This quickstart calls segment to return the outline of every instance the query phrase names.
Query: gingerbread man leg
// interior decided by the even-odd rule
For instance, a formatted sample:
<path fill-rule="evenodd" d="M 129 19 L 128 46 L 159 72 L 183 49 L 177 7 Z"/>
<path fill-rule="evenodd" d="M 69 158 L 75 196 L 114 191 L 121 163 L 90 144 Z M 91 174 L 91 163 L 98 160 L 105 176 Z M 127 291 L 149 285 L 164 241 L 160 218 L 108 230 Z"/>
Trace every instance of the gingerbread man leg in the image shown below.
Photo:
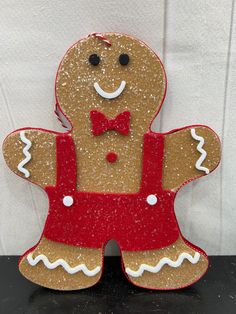
<path fill-rule="evenodd" d="M 135 285 L 150 289 L 158 289 L 162 290 L 179 289 L 188 286 L 197 281 L 202 277 L 207 270 L 208 266 L 208 259 L 205 252 L 189 244 L 180 236 L 175 243 L 167 247 L 157 250 L 138 251 L 134 252 L 130 251 L 122 251 L 122 257 L 125 273 L 129 280 Z"/>
<path fill-rule="evenodd" d="M 164 290 L 176 289 L 188 286 L 199 280 L 203 276 L 207 269 L 209 264 L 207 256 L 204 251 L 185 240 L 179 231 L 179 238 L 170 245 L 164 246 L 159 250 L 133 251 L 123 251 L 122 255 L 125 273 L 133 284 L 146 288 L 150 288 Z M 220 148 L 219 141 L 215 133 L 209 128 L 202 126 L 195 126 L 174 131 L 165 135 L 164 173 L 162 182 L 165 189 L 173 191 L 178 191 L 183 185 L 192 180 L 213 171 L 218 164 L 220 159 Z M 157 238 L 160 234 L 161 230 L 165 230 L 171 221 L 167 218 L 168 224 L 157 232 Z M 198 168 L 198 162 L 205 151 L 205 157 L 202 161 L 202 164 Z M 201 151 L 199 152 L 199 143 L 201 140 Z"/>
<path fill-rule="evenodd" d="M 28 279 L 35 283 L 48 288 L 59 290 L 74 290 L 87 288 L 96 284 L 100 279 L 102 272 L 102 249 L 90 249 L 66 245 L 67 244 L 58 243 L 47 239 L 43 237 L 35 248 L 31 251 L 26 253 L 21 259 L 19 265 L 20 272 Z"/>

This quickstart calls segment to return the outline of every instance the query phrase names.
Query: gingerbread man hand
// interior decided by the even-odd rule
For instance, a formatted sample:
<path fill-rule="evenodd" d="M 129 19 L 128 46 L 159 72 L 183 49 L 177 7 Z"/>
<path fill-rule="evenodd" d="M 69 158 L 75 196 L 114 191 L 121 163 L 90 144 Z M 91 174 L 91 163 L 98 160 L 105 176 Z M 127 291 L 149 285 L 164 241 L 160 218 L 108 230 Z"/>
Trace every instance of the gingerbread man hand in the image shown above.
<path fill-rule="evenodd" d="M 215 132 L 211 129 L 209 127 L 196 125 L 173 131 L 165 134 L 165 146 L 163 183 L 163 187 L 167 189 L 176 190 L 176 191 L 189 182 L 195 179 L 208 174 L 214 170 L 218 165 L 220 161 L 221 152 L 219 139 Z"/>
<path fill-rule="evenodd" d="M 43 188 L 49 185 L 54 185 L 56 177 L 56 143 L 55 139 L 57 134 L 46 130 L 41 130 L 28 128 L 26 129 L 17 130 L 8 135 L 3 144 L 3 154 L 8 166 L 13 172 L 27 180 L 38 185 Z"/>
<path fill-rule="evenodd" d="M 154 118 L 158 113 L 164 100 L 166 89 L 166 78 L 163 66 L 159 58 L 146 44 L 128 35 L 113 33 L 102 34 L 94 33 L 79 41 L 67 51 L 59 67 L 56 79 L 56 100 L 58 108 L 73 126 L 68 133 L 59 133 L 37 129 L 21 129 L 9 135 L 5 140 L 3 149 L 7 164 L 14 172 L 44 188 L 49 198 L 49 210 L 42 236 L 38 244 L 26 252 L 21 258 L 19 265 L 20 271 L 28 279 L 40 285 L 54 289 L 65 290 L 81 289 L 92 286 L 98 282 L 102 273 L 104 245 L 111 239 L 116 239 L 121 250 L 123 268 L 126 276 L 134 284 L 145 288 L 160 289 L 176 289 L 187 286 L 200 279 L 207 270 L 208 260 L 205 252 L 187 241 L 180 232 L 174 211 L 174 199 L 181 186 L 194 179 L 209 173 L 218 165 L 220 158 L 220 145 L 217 135 L 206 126 L 192 126 L 162 134 L 150 131 L 150 126 Z"/>

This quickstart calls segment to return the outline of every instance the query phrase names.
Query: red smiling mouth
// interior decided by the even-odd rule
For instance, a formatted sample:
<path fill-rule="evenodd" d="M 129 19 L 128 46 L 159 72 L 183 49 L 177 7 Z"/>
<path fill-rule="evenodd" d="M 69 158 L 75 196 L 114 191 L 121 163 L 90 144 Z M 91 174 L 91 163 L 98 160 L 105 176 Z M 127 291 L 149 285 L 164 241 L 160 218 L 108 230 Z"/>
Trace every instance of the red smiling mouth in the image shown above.
<path fill-rule="evenodd" d="M 94 87 L 97 93 L 102 97 L 108 99 L 113 99 L 119 96 L 123 91 L 126 85 L 126 82 L 123 80 L 122 79 L 120 86 L 113 92 L 105 92 L 96 81 L 94 84 Z"/>

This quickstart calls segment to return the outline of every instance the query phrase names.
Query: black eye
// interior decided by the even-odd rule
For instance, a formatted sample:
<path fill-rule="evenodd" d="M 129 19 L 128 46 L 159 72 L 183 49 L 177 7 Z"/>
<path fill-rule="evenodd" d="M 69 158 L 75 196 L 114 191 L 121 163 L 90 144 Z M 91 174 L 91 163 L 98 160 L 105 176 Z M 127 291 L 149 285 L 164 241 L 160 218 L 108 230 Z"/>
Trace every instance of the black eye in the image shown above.
<path fill-rule="evenodd" d="M 95 65 L 93 66 L 97 66 L 98 65 L 100 61 L 100 57 L 96 54 L 93 54 L 89 56 L 89 60 L 90 64 Z"/>
<path fill-rule="evenodd" d="M 129 62 L 129 55 L 127 54 L 121 54 L 119 57 L 119 61 L 121 65 L 127 65 Z"/>

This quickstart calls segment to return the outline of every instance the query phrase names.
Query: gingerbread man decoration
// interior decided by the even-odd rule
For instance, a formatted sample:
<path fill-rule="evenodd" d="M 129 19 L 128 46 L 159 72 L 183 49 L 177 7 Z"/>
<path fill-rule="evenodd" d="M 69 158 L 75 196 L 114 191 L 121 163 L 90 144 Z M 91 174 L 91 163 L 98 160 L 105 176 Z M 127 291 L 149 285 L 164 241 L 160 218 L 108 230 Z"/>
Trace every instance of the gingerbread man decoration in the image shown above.
<path fill-rule="evenodd" d="M 186 287 L 200 279 L 206 271 L 209 263 L 206 253 L 186 240 L 181 233 L 174 211 L 174 201 L 176 194 L 182 186 L 213 171 L 220 162 L 220 143 L 218 137 L 210 128 L 200 125 L 193 125 L 161 134 L 151 131 L 150 127 L 153 120 L 160 110 L 166 93 L 166 77 L 163 65 L 158 57 L 146 44 L 128 35 L 113 33 L 100 34 L 94 33 L 74 44 L 66 53 L 59 66 L 55 82 L 56 104 L 56 113 L 61 121 L 71 125 L 71 129 L 64 133 L 34 128 L 24 128 L 13 132 L 5 139 L 3 147 L 4 157 L 10 169 L 20 176 L 40 186 L 46 191 L 49 201 L 49 211 L 41 238 L 37 244 L 23 255 L 19 262 L 20 272 L 31 281 L 45 287 L 60 290 L 75 290 L 90 287 L 96 284 L 102 276 L 104 246 L 111 239 L 115 239 L 120 247 L 123 270 L 129 281 L 136 285 L 144 288 L 165 290 Z"/>

